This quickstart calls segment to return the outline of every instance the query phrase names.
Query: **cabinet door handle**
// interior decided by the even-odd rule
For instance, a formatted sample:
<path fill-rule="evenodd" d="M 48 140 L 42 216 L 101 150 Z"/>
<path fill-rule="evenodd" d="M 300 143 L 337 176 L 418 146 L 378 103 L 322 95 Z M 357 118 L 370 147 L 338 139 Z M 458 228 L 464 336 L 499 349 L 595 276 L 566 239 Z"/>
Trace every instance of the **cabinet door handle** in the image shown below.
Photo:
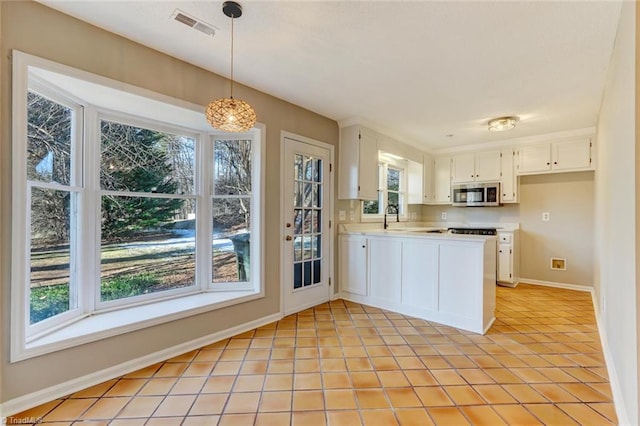
<path fill-rule="evenodd" d="M 550 163 L 548 162 L 545 164 L 550 165 Z"/>
<path fill-rule="evenodd" d="M 362 245 L 362 248 L 366 248 L 366 246 L 364 245 Z"/>
<path fill-rule="evenodd" d="M 554 165 L 557 165 L 559 163 L 556 161 L 554 161 Z"/>

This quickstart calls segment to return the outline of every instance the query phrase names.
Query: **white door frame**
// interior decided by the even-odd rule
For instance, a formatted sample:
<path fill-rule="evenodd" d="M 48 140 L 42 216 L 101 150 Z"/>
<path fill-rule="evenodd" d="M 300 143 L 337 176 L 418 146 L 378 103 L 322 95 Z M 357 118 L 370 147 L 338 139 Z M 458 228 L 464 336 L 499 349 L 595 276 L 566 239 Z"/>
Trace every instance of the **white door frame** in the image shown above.
<path fill-rule="evenodd" d="M 335 292 L 334 265 L 334 253 L 336 229 L 334 218 L 334 204 L 335 192 L 334 177 L 335 147 L 327 143 L 286 131 L 281 131 L 280 144 L 280 217 L 279 221 L 280 229 L 279 235 L 280 265 L 280 314 L 284 317 L 284 297 L 285 293 L 284 284 L 284 268 L 291 265 L 285 265 L 284 253 L 285 235 L 285 223 L 284 216 L 285 208 L 284 201 L 285 197 L 283 189 L 285 176 L 284 177 L 285 138 L 291 139 L 329 150 L 330 156 L 330 170 L 328 182 L 330 197 L 329 195 L 328 211 L 330 224 L 329 235 L 329 244 L 328 251 L 329 263 L 328 267 L 329 271 L 329 300 L 334 300 L 337 296 Z"/>

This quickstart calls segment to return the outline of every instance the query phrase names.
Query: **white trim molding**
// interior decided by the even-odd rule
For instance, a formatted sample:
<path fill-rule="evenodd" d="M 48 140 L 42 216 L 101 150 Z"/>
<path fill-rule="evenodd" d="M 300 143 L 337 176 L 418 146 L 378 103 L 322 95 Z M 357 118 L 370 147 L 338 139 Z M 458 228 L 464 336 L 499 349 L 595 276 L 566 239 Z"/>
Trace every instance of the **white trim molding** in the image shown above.
<path fill-rule="evenodd" d="M 283 315 L 279 312 L 240 325 L 205 336 L 128 361 L 93 373 L 16 398 L 6 401 L 0 405 L 0 413 L 6 417 L 10 416 L 39 405 L 121 376 L 140 369 L 216 342 L 254 329 L 281 320 Z"/>

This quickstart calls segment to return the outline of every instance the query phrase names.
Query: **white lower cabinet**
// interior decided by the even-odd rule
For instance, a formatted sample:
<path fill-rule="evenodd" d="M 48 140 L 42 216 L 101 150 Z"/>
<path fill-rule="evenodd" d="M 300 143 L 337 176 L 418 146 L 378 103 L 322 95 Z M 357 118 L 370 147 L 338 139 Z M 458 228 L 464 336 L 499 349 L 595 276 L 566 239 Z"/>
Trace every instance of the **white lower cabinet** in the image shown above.
<path fill-rule="evenodd" d="M 369 238 L 368 243 L 368 264 L 370 291 L 370 296 L 376 299 L 380 299 L 391 302 L 400 302 L 401 288 L 401 280 L 402 276 L 401 269 L 402 262 L 401 255 L 401 240 L 397 238 Z"/>
<path fill-rule="evenodd" d="M 500 243 L 498 246 L 498 260 L 497 277 L 497 281 L 509 283 L 512 282 L 513 275 L 512 268 L 512 245 Z"/>
<path fill-rule="evenodd" d="M 340 284 L 343 298 L 368 305 L 390 310 L 478 333 L 485 334 L 495 319 L 496 238 L 483 239 L 458 237 L 453 238 L 386 236 L 373 233 L 369 235 L 340 235 Z"/>
<path fill-rule="evenodd" d="M 442 267 L 439 275 L 440 285 L 438 299 L 438 308 L 442 313 L 471 320 L 476 317 L 480 308 L 476 302 L 477 294 L 469 289 L 469 283 L 477 280 L 477 276 L 482 269 L 482 260 L 478 255 L 476 248 L 457 245 L 441 244 L 439 248 L 439 263 Z M 473 260 L 470 265 L 460 266 L 460 259 Z"/>
<path fill-rule="evenodd" d="M 339 238 L 339 251 L 340 255 L 339 268 L 340 280 L 339 284 L 342 291 L 364 296 L 368 295 L 367 286 L 367 238 L 362 235 L 341 235 Z"/>
<path fill-rule="evenodd" d="M 502 285 L 510 287 L 515 287 L 518 281 L 519 267 L 518 238 L 518 230 L 512 231 L 498 231 L 497 274 L 497 282 Z"/>
<path fill-rule="evenodd" d="M 404 240 L 402 244 L 402 276 L 401 303 L 410 306 L 432 310 L 437 310 L 438 284 L 438 244 L 431 241 L 421 241 L 417 240 L 409 241 Z"/>

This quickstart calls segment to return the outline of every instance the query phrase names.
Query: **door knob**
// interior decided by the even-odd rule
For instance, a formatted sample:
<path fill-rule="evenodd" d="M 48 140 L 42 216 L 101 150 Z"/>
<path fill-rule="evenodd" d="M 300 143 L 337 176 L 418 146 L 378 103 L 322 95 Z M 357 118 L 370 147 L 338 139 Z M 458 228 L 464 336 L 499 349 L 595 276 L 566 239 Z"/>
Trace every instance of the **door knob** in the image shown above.
<path fill-rule="evenodd" d="M 286 223 L 285 227 L 286 226 L 288 228 L 290 228 L 292 226 L 291 223 Z"/>
<path fill-rule="evenodd" d="M 288 235 L 285 237 L 286 242 L 287 241 L 291 241 L 292 239 L 292 237 Z"/>

